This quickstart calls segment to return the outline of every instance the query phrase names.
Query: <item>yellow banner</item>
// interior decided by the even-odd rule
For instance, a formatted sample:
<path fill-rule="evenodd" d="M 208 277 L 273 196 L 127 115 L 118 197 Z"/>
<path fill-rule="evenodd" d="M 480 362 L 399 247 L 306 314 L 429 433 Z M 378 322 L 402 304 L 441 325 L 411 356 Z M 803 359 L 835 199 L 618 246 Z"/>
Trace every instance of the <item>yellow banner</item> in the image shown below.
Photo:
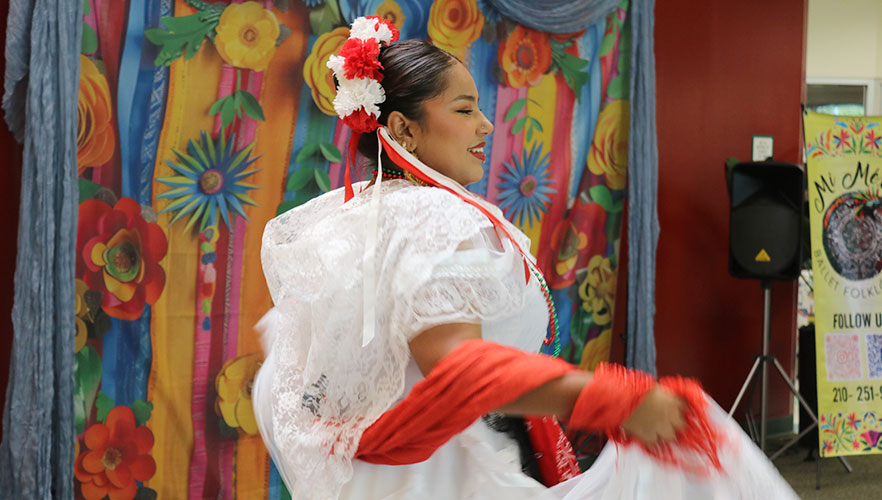
<path fill-rule="evenodd" d="M 882 150 L 882 117 L 840 117 L 807 112 L 805 116 L 809 211 L 814 287 L 820 451 L 821 457 L 876 453 L 882 454 L 882 299 Z"/>

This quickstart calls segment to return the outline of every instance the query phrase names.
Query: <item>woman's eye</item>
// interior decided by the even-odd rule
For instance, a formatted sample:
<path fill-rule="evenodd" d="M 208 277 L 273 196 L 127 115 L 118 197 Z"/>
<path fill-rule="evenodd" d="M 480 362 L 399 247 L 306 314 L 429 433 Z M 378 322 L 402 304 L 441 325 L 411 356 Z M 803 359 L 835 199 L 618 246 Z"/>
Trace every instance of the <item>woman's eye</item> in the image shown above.
<path fill-rule="evenodd" d="M 471 109 L 466 109 L 462 110 L 458 110 L 459 113 L 468 114 L 472 114 L 473 112 L 473 110 Z"/>

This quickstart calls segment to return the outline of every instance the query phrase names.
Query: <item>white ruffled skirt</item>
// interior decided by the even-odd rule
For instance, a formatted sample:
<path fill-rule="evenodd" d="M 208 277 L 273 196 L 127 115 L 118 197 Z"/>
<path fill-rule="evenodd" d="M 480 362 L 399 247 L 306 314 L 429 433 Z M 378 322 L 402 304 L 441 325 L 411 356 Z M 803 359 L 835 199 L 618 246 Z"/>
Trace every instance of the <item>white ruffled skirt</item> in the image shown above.
<path fill-rule="evenodd" d="M 711 416 L 724 437 L 720 445 L 720 457 L 724 471 L 704 477 L 687 473 L 676 467 L 659 463 L 637 446 L 619 446 L 608 444 L 590 469 L 579 476 L 548 489 L 520 471 L 517 446 L 504 434 L 492 430 L 480 420 L 440 448 L 425 462 L 404 466 L 376 465 L 354 460 L 354 479 L 345 485 L 340 499 L 349 500 L 536 500 L 736 500 L 759 499 L 789 500 L 798 498 L 770 461 L 719 407 L 711 402 Z"/>

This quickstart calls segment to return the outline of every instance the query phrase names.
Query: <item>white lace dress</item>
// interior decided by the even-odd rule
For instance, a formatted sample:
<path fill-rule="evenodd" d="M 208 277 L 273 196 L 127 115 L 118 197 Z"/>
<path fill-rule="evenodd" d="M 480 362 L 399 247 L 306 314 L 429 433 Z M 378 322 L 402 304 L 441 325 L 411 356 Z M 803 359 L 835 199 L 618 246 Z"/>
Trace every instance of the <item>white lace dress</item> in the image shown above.
<path fill-rule="evenodd" d="M 523 263 L 510 242 L 499 238 L 490 222 L 477 210 L 441 189 L 414 186 L 406 181 L 385 181 L 381 186 L 382 201 L 376 242 L 375 265 L 375 338 L 362 347 L 365 244 L 370 187 L 344 205 L 342 190 L 331 192 L 269 221 L 264 233 L 262 255 L 264 270 L 276 308 L 258 325 L 264 332 L 267 357 L 255 380 L 252 394 L 259 430 L 293 498 L 362 500 L 399 499 L 459 500 L 532 499 L 691 499 L 797 498 L 763 455 L 714 404 L 714 416 L 728 438 L 720 446 L 726 473 L 701 478 L 655 462 L 637 447 L 607 446 L 589 472 L 549 489 L 522 473 L 516 442 L 479 420 L 438 449 L 426 462 L 403 466 L 374 465 L 353 458 L 361 433 L 423 378 L 409 354 L 407 342 L 424 329 L 450 322 L 480 322 L 483 338 L 535 353 L 541 345 L 548 319 L 543 296 L 535 277 L 525 284 Z M 506 228 L 523 248 L 530 248 L 527 238 L 512 225 Z"/>

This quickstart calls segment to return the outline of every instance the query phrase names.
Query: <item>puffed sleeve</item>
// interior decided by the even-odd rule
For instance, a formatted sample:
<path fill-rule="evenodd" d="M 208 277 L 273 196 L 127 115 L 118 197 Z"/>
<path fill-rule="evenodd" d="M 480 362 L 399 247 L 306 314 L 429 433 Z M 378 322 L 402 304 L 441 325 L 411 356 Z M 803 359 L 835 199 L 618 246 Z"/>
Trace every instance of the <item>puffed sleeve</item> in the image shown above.
<path fill-rule="evenodd" d="M 386 208 L 391 213 L 408 213 L 407 218 L 395 219 L 394 228 L 388 234 L 384 265 L 388 278 L 380 286 L 388 298 L 385 302 L 390 315 L 389 324 L 391 330 L 409 340 L 426 329 L 443 324 L 457 322 L 481 323 L 494 322 L 513 315 L 524 307 L 528 286 L 522 256 L 508 239 L 496 230 L 490 221 L 475 208 L 442 190 L 426 188 L 411 188 L 420 191 L 420 196 L 392 197 Z M 509 231 L 519 237 L 522 248 L 530 242 L 516 229 L 510 226 Z"/>

